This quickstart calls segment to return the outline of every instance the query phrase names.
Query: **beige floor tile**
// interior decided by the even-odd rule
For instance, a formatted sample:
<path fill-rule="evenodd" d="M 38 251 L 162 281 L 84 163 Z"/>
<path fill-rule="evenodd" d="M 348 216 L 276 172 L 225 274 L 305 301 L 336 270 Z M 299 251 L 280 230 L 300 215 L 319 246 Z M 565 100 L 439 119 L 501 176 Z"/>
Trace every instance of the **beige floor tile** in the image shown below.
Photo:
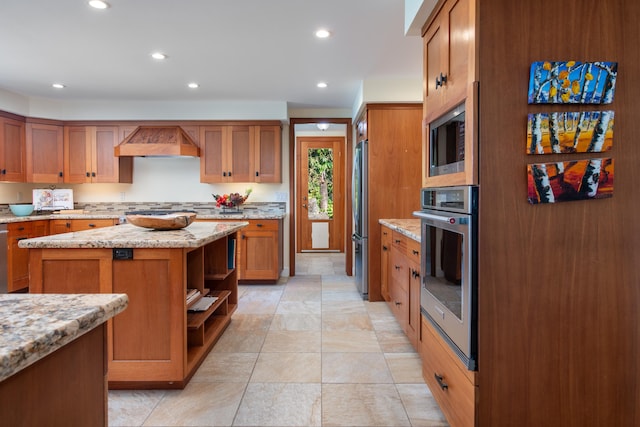
<path fill-rule="evenodd" d="M 253 371 L 258 357 L 258 353 L 233 353 L 211 352 L 203 362 L 194 375 L 191 382 L 236 382 L 247 383 Z"/>
<path fill-rule="evenodd" d="M 356 301 L 361 302 L 363 301 L 362 297 L 357 290 L 353 289 L 347 290 L 322 290 L 322 299 L 323 303 L 331 303 L 337 301 Z"/>
<path fill-rule="evenodd" d="M 366 310 L 362 301 L 333 301 L 331 302 L 326 302 L 322 304 L 322 311 L 323 315 L 326 314 L 367 314 Z"/>
<path fill-rule="evenodd" d="M 321 300 L 315 301 L 281 301 L 278 306 L 276 310 L 276 314 L 308 314 L 317 315 L 321 314 Z"/>
<path fill-rule="evenodd" d="M 406 383 L 424 383 L 424 380 L 422 376 L 422 362 L 420 356 L 415 352 L 410 352 L 408 353 L 388 353 L 384 355 L 386 359 L 394 382 L 403 384 Z"/>
<path fill-rule="evenodd" d="M 364 330 L 338 330 L 336 331 L 323 331 L 322 336 L 322 352 L 357 352 L 361 353 L 372 352 L 382 352 L 375 333 L 376 332 Z"/>
<path fill-rule="evenodd" d="M 236 313 L 241 314 L 274 314 L 282 294 L 282 290 L 269 291 L 265 290 L 247 290 L 239 300 L 239 301 Z"/>
<path fill-rule="evenodd" d="M 420 384 L 395 384 L 413 427 L 440 427 L 449 426 L 445 418 L 427 386 L 424 383 Z"/>
<path fill-rule="evenodd" d="M 284 291 L 282 296 L 281 301 L 321 301 L 321 294 L 322 292 L 320 286 L 316 284 L 310 284 L 312 285 L 307 285 L 295 287 L 290 287 Z"/>
<path fill-rule="evenodd" d="M 175 390 L 167 391 L 164 397 L 145 422 L 143 426 L 230 426 L 241 401 L 246 385 L 242 383 L 191 383 L 183 390 Z"/>
<path fill-rule="evenodd" d="M 411 425 L 394 384 L 322 384 L 322 426 L 329 426 L 407 426 Z"/>
<path fill-rule="evenodd" d="M 364 314 L 347 314 L 343 315 L 339 314 L 334 314 L 330 315 L 327 315 L 322 318 L 322 329 L 327 331 L 336 330 L 340 330 L 344 331 L 349 330 L 362 330 L 371 331 L 373 330 L 373 326 L 368 315 Z"/>
<path fill-rule="evenodd" d="M 277 314 L 273 316 L 273 320 L 271 324 L 270 330 L 287 330 L 292 331 L 296 330 L 301 331 L 319 331 L 321 328 L 321 314 Z"/>
<path fill-rule="evenodd" d="M 320 331 L 272 331 L 268 331 L 262 350 L 264 352 L 321 352 L 321 336 Z"/>
<path fill-rule="evenodd" d="M 268 332 L 260 331 L 230 331 L 227 329 L 213 347 L 212 352 L 239 353 L 255 353 L 260 352 L 266 336 Z"/>
<path fill-rule="evenodd" d="M 321 353 L 261 353 L 258 359 L 250 381 L 262 383 L 276 382 L 285 383 L 293 382 L 302 383 L 320 383 L 321 379 Z"/>
<path fill-rule="evenodd" d="M 274 315 L 268 314 L 259 315 L 253 314 L 243 314 L 235 312 L 232 316 L 231 324 L 228 326 L 228 330 L 239 331 L 266 331 L 270 328 L 270 326 Z"/>
<path fill-rule="evenodd" d="M 307 426 L 312 427 L 321 425 L 321 384 L 281 383 L 249 383 L 233 424 L 235 426 Z"/>
<path fill-rule="evenodd" d="M 381 353 L 322 353 L 322 382 L 325 383 L 393 383 L 393 379 L 383 354 Z"/>
<path fill-rule="evenodd" d="M 161 400 L 165 394 L 165 390 L 136 390 L 132 391 L 126 390 L 111 390 L 108 394 L 108 418 L 109 426 L 119 427 L 132 426 L 140 426 L 151 413 Z"/>
<path fill-rule="evenodd" d="M 381 330 L 375 331 L 381 348 L 384 353 L 406 353 L 415 351 L 415 349 L 402 329 L 395 330 Z"/>

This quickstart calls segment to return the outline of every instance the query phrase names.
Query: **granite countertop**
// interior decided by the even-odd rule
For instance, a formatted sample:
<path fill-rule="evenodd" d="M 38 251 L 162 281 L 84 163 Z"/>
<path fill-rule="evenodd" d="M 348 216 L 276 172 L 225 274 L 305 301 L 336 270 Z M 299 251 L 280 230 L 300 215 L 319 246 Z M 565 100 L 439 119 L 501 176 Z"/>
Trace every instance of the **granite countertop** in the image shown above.
<path fill-rule="evenodd" d="M 159 231 L 128 224 L 60 234 L 28 239 L 20 240 L 19 247 L 24 248 L 196 248 L 224 237 L 246 227 L 248 222 L 195 222 L 185 228 L 176 230 Z"/>
<path fill-rule="evenodd" d="M 284 207 L 277 203 L 249 204 L 242 207 L 240 214 L 225 214 L 221 209 L 213 207 L 209 204 L 200 204 L 187 203 L 183 204 L 131 204 L 126 206 L 101 204 L 80 209 L 81 212 L 67 213 L 57 213 L 44 211 L 35 213 L 29 216 L 19 217 L 14 215 L 6 209 L 0 212 L 0 224 L 28 221 L 58 219 L 124 219 L 126 212 L 142 210 L 184 210 L 195 211 L 198 219 L 235 220 L 260 219 L 282 219 L 286 216 Z"/>
<path fill-rule="evenodd" d="M 422 241 L 421 240 L 421 228 L 420 219 L 416 218 L 417 219 L 379 219 L 379 223 L 388 227 L 393 230 L 398 232 L 418 242 Z"/>
<path fill-rule="evenodd" d="M 127 307 L 129 300 L 127 294 L 1 294 L 0 299 L 0 382 L 48 355 L 121 312 Z"/>

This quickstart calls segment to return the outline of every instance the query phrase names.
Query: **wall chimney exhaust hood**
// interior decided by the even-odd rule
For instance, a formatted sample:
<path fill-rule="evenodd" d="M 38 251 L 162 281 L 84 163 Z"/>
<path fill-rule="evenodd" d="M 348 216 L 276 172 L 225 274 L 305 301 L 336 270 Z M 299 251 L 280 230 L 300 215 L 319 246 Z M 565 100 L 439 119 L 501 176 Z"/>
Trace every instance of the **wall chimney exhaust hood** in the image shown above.
<path fill-rule="evenodd" d="M 199 157 L 199 147 L 193 140 L 186 131 L 179 126 L 138 126 L 133 132 L 114 148 L 114 153 L 116 157 L 133 156 L 188 156 Z"/>

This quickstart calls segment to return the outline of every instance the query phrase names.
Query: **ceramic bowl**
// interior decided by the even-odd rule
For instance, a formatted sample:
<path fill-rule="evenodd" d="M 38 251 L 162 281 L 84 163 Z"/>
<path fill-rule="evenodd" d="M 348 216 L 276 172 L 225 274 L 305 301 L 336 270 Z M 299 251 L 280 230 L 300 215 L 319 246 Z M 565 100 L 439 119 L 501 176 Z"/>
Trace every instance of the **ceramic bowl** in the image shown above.
<path fill-rule="evenodd" d="M 32 214 L 34 210 L 34 206 L 31 204 L 10 204 L 9 207 L 12 213 L 17 216 L 27 216 Z"/>
<path fill-rule="evenodd" d="M 196 217 L 196 212 L 192 211 L 173 211 L 151 210 L 139 211 L 126 212 L 125 214 L 127 222 L 137 226 L 157 230 L 174 230 L 186 227 L 192 223 Z"/>

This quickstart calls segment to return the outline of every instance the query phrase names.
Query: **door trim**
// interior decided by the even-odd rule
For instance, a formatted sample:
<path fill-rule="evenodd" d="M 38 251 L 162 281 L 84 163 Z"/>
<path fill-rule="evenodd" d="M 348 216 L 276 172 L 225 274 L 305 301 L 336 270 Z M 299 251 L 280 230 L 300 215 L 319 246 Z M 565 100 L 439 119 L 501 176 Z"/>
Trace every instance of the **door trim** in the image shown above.
<path fill-rule="evenodd" d="M 289 253 L 290 277 L 295 277 L 296 233 L 295 186 L 295 177 L 297 173 L 295 151 L 295 124 L 333 123 L 346 125 L 346 133 L 345 137 L 346 143 L 344 154 L 345 162 L 344 168 L 345 204 L 344 233 L 343 233 L 345 253 L 345 272 L 347 276 L 352 276 L 352 261 L 353 263 L 351 235 L 352 225 L 351 190 L 352 158 L 353 154 L 353 132 L 352 120 L 349 118 L 289 118 L 289 125 L 289 206 L 291 207 L 289 227 Z"/>

